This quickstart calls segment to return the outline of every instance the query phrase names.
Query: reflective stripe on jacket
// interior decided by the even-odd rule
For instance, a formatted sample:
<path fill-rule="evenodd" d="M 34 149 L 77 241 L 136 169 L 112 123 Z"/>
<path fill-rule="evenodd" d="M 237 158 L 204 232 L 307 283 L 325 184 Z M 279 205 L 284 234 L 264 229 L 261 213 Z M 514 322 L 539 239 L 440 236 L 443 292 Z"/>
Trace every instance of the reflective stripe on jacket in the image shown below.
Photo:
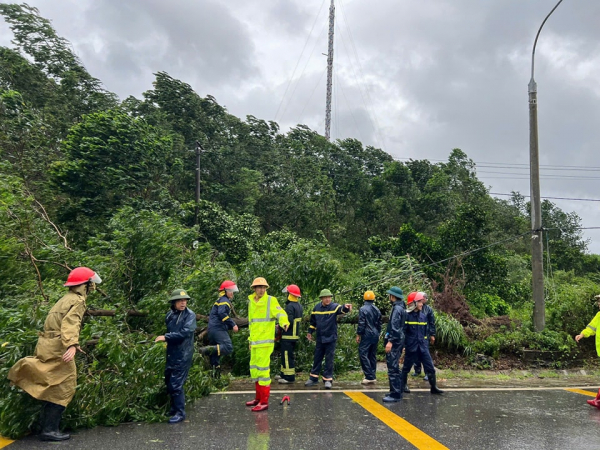
<path fill-rule="evenodd" d="M 330 343 L 337 340 L 337 315 L 344 314 L 350 311 L 343 306 L 336 303 L 331 303 L 327 306 L 324 306 L 321 301 L 314 306 L 314 307 L 311 313 L 310 324 L 308 333 L 311 334 L 317 331 L 317 342 L 326 343 Z"/>
<path fill-rule="evenodd" d="M 382 325 L 381 318 L 381 311 L 375 306 L 373 301 L 365 301 L 364 305 L 360 308 L 359 312 L 358 325 L 356 334 L 365 338 L 372 339 L 379 339 Z"/>
<path fill-rule="evenodd" d="M 413 352 L 420 348 L 422 350 L 428 350 L 429 346 L 429 342 L 427 332 L 428 323 L 426 314 L 422 311 L 415 310 L 407 314 L 404 330 L 405 334 L 405 348 L 407 352 Z"/>
<path fill-rule="evenodd" d="M 213 305 L 210 312 L 208 324 L 208 329 L 212 331 L 222 330 L 226 331 L 233 328 L 236 324 L 230 317 L 231 311 L 231 303 L 229 298 L 225 295 L 219 298 Z"/>
<path fill-rule="evenodd" d="M 592 320 L 581 333 L 585 338 L 596 335 L 596 348 L 598 356 L 600 356 L 600 334 L 598 334 L 597 330 L 600 325 L 600 313 L 599 311 Z"/>
<path fill-rule="evenodd" d="M 303 312 L 303 307 L 298 302 L 294 301 L 288 301 L 285 307 L 285 309 L 290 325 L 287 331 L 283 331 L 282 335 L 282 339 L 289 340 L 299 340 L 300 325 L 302 320 Z"/>
<path fill-rule="evenodd" d="M 250 335 L 249 338 L 250 344 L 254 347 L 260 347 L 274 345 L 275 325 L 276 319 L 281 327 L 290 324 L 286 313 L 279 304 L 276 298 L 265 293 L 260 299 L 255 300 L 255 294 L 249 295 L 248 315 Z"/>

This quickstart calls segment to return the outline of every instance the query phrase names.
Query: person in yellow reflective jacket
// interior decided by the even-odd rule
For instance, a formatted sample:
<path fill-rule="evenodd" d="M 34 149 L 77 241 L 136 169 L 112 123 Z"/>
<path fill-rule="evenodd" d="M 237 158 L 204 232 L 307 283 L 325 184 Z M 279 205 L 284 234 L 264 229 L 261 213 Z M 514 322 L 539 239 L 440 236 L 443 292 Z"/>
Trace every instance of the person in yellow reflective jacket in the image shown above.
<path fill-rule="evenodd" d="M 583 338 L 591 337 L 595 335 L 596 337 L 595 341 L 596 345 L 596 350 L 599 357 L 600 355 L 600 335 L 597 330 L 600 326 L 600 312 L 598 312 L 592 320 L 580 334 L 575 336 L 576 343 L 578 342 Z M 600 409 L 600 389 L 597 394 L 595 399 L 591 400 L 587 400 L 587 403 L 591 405 Z M 595 298 L 598 304 L 599 309 L 600 307 L 600 295 L 596 295 Z"/>
<path fill-rule="evenodd" d="M 262 277 L 257 277 L 251 285 L 255 292 L 249 296 L 248 315 L 250 334 L 249 338 L 250 354 L 250 372 L 255 385 L 256 394 L 254 400 L 246 402 L 246 406 L 253 406 L 252 411 L 263 411 L 267 409 L 271 383 L 270 372 L 270 357 L 274 349 L 275 331 L 276 320 L 282 328 L 287 331 L 289 324 L 287 314 L 279 304 L 276 298 L 267 294 L 268 282 Z"/>

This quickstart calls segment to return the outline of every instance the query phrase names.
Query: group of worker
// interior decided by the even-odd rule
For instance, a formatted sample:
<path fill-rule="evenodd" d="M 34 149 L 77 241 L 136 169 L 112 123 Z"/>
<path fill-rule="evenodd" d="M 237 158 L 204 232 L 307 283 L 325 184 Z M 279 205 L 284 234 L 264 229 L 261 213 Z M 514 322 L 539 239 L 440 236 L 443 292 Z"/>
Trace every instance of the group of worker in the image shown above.
<path fill-rule="evenodd" d="M 69 434 L 60 432 L 59 425 L 63 412 L 74 396 L 77 378 L 74 357 L 79 348 L 79 334 L 88 296 L 102 280 L 94 271 L 86 267 L 78 267 L 70 272 L 64 285 L 70 290 L 51 308 L 39 337 L 34 356 L 22 358 L 9 370 L 8 379 L 42 403 L 40 439 L 54 441 L 69 439 Z M 270 361 L 279 328 L 281 345 L 281 372 L 277 382 L 284 384 L 295 382 L 295 347 L 299 340 L 303 311 L 300 287 L 291 283 L 282 291 L 288 295 L 284 309 L 275 297 L 266 293 L 269 286 L 264 277 L 257 277 L 252 284 L 253 294 L 248 296 L 248 315 L 250 362 L 250 373 L 255 385 L 255 398 L 245 403 L 256 412 L 268 409 L 271 382 Z M 432 310 L 425 304 L 427 297 L 422 291 L 409 294 L 407 307 L 400 287 L 393 287 L 387 292 L 393 305 L 385 337 L 385 347 L 391 391 L 384 398 L 384 402 L 399 401 L 408 390 L 406 380 L 411 367 L 424 366 L 433 394 L 443 393 L 436 386 L 435 370 L 429 353 L 429 343 L 435 340 L 435 327 Z M 184 289 L 176 289 L 169 295 L 170 307 L 165 319 L 166 333 L 155 338 L 155 342 L 166 342 L 165 382 L 171 403 L 169 423 L 185 421 L 185 398 L 183 389 L 193 358 L 196 314 L 188 308 L 189 296 Z M 316 343 L 312 368 L 305 386 L 317 385 L 321 376 L 325 389 L 332 389 L 334 356 L 337 340 L 337 316 L 351 312 L 352 304 L 335 304 L 331 290 L 323 289 L 319 295 L 319 301 L 311 311 L 307 339 Z M 234 281 L 226 280 L 220 286 L 218 299 L 211 308 L 208 326 L 209 345 L 201 348 L 200 352 L 209 357 L 214 377 L 220 375 L 220 357 L 234 351 L 228 330 L 239 331 L 232 317 L 234 294 L 239 291 Z M 360 309 L 356 340 L 359 344 L 359 355 L 365 377 L 363 384 L 375 383 L 377 346 L 381 330 L 381 313 L 374 304 L 375 296 L 371 290 L 364 294 L 365 304 Z M 404 366 L 400 374 L 399 361 L 403 348 L 405 352 Z"/>
<path fill-rule="evenodd" d="M 303 308 L 299 301 L 301 294 L 300 288 L 293 284 L 286 286 L 282 292 L 289 294 L 284 310 L 279 304 L 277 298 L 267 294 L 268 282 L 262 277 L 257 277 L 251 286 L 254 291 L 248 298 L 248 315 L 251 377 L 255 384 L 255 398 L 247 403 L 255 412 L 267 410 L 271 384 L 270 359 L 276 340 L 276 327 L 281 327 L 281 371 L 277 381 L 282 385 L 295 382 L 295 347 L 300 337 L 299 330 L 303 315 Z M 411 292 L 408 296 L 408 306 L 404 302 L 403 291 L 397 286 L 387 291 L 392 308 L 384 342 L 389 376 L 390 391 L 383 399 L 384 403 L 401 401 L 403 393 L 409 393 L 407 378 L 412 366 L 418 374 L 422 365 L 433 394 L 444 393 L 437 387 L 435 370 L 429 351 L 429 345 L 435 341 L 435 318 L 432 310 L 427 304 L 427 295 L 423 292 Z M 329 289 L 323 289 L 319 295 L 319 301 L 311 311 L 307 339 L 316 343 L 312 368 L 305 386 L 316 386 L 321 376 L 325 389 L 332 389 L 334 357 L 337 340 L 337 315 L 352 312 L 352 304 L 341 305 L 333 302 L 333 295 Z M 231 301 L 238 288 L 234 282 L 227 280 L 221 285 L 219 297 L 211 309 L 208 328 L 209 346 L 200 348 L 201 354 L 209 355 L 214 374 L 220 373 L 220 356 L 229 354 L 233 347 L 227 330 L 238 330 L 230 315 L 232 308 Z M 360 308 L 356 340 L 359 345 L 359 356 L 364 375 L 363 384 L 376 384 L 376 354 L 382 326 L 381 311 L 374 305 L 375 295 L 371 290 L 364 293 L 365 304 Z M 405 353 L 404 365 L 401 372 L 398 364 L 404 349 Z"/>

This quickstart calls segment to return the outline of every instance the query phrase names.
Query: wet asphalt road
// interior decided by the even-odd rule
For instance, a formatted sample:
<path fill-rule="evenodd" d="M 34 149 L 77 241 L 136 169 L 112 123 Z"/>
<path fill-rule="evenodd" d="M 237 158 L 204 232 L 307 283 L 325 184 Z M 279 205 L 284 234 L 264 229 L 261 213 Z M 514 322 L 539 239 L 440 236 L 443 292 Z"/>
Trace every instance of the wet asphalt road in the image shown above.
<path fill-rule="evenodd" d="M 298 392 L 290 393 L 291 406 L 279 406 L 282 393 L 273 393 L 267 413 L 252 413 L 243 403 L 254 395 L 229 393 L 211 395 L 188 407 L 188 420 L 180 424 L 126 424 L 111 428 L 100 427 L 90 430 L 81 430 L 68 441 L 57 444 L 42 443 L 31 437 L 9 444 L 8 450 L 49 448 L 115 450 L 144 448 L 149 449 L 304 449 L 308 450 L 355 449 L 365 450 L 431 448 L 468 449 L 600 449 L 600 410 L 587 406 L 586 401 L 592 397 L 560 389 L 517 391 L 452 391 L 441 397 L 433 396 L 426 392 L 415 392 L 406 395 L 404 401 L 380 408 L 382 393 L 371 390 L 356 394 L 365 400 L 370 411 L 341 391 Z M 415 441 L 418 437 L 408 429 L 406 439 L 383 422 L 382 417 L 400 423 L 408 422 L 437 442 L 438 446 Z"/>

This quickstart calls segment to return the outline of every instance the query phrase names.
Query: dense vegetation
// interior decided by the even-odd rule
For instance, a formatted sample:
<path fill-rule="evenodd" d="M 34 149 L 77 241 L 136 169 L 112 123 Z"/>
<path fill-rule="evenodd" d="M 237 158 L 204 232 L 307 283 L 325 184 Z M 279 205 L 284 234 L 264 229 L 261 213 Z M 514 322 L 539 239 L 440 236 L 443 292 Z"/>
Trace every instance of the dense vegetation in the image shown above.
<path fill-rule="evenodd" d="M 85 69 L 69 45 L 33 7 L 0 3 L 0 13 L 12 28 L 14 48 L 0 48 L 0 381 L 17 359 L 32 353 L 47 311 L 64 292 L 62 285 L 70 268 L 85 264 L 98 272 L 106 282 L 88 300 L 89 308 L 116 310 L 115 317 L 86 317 L 81 342 L 95 341 L 78 360 L 79 389 L 65 416 L 68 426 L 91 426 L 133 420 L 163 420 L 168 400 L 163 386 L 164 344 L 153 344 L 153 337 L 163 332 L 168 292 L 181 285 L 191 293 L 194 312 L 207 315 L 222 279 L 235 279 L 241 290 L 234 302 L 239 317 L 245 316 L 249 286 L 254 276 L 266 276 L 274 296 L 289 282 L 301 286 L 305 309 L 312 307 L 321 288 L 336 292 L 336 301 L 360 305 L 364 289 L 373 289 L 384 314 L 389 308 L 384 291 L 392 285 L 429 291 L 437 313 L 439 348 L 469 357 L 520 354 L 524 347 L 573 354 L 574 336 L 594 313 L 593 295 L 599 292 L 600 258 L 586 253 L 578 217 L 545 200 L 543 207 L 547 255 L 547 331 L 533 333 L 529 241 L 529 206 L 517 192 L 508 202 L 492 198 L 477 177 L 475 164 L 459 148 L 451 151 L 447 162 L 434 164 L 426 160 L 397 161 L 384 152 L 351 138 L 330 142 L 301 124 L 282 134 L 277 124 L 249 116 L 244 120 L 234 117 L 211 96 L 201 97 L 187 84 L 159 71 L 152 88 L 140 98 L 118 99 Z M 33 428 L 39 405 L 2 380 L 0 384 L 0 435 L 18 436 Z M 338 373 L 359 367 L 352 323 L 342 324 L 335 368 Z M 196 398 L 227 382 L 210 379 L 204 359 L 197 355 L 186 389 L 188 398 Z M 226 361 L 234 375 L 248 375 L 247 329 L 234 336 L 235 357 Z M 195 205 L 195 142 L 201 142 L 201 202 Z M 299 369 L 308 369 L 313 349 L 303 341 L 298 356 Z M 146 317 L 127 317 L 131 309 L 148 312 Z M 509 316 L 498 327 L 495 316 Z"/>

